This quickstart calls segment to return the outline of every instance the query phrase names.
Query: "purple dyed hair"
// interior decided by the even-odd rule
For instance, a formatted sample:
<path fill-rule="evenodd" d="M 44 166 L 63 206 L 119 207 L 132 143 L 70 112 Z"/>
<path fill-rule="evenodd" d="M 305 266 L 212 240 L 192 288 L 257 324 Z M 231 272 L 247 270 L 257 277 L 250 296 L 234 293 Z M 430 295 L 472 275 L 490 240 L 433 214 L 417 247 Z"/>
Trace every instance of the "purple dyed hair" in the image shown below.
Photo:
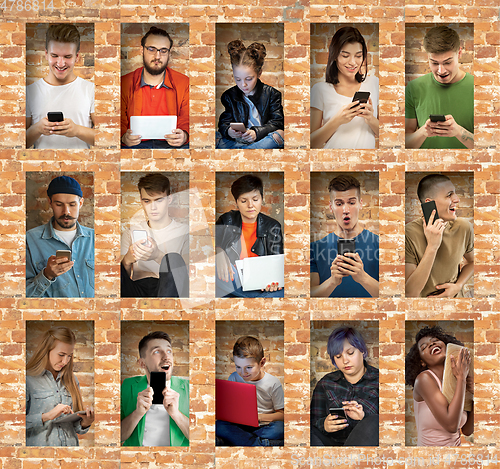
<path fill-rule="evenodd" d="M 335 365 L 334 357 L 342 353 L 344 346 L 344 340 L 348 340 L 349 344 L 359 350 L 363 354 L 363 358 L 366 359 L 368 355 L 368 350 L 364 340 L 360 333 L 351 327 L 344 326 L 335 329 L 329 337 L 327 345 L 327 351 L 333 364 Z"/>

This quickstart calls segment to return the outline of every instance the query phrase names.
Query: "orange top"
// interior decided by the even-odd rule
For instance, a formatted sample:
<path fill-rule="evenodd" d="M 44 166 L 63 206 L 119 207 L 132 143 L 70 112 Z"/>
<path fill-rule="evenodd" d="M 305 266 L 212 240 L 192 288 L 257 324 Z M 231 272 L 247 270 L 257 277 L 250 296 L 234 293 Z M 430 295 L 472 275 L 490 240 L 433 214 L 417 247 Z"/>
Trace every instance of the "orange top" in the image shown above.
<path fill-rule="evenodd" d="M 257 236 L 256 237 L 257 222 L 252 223 L 242 223 L 241 246 L 241 250 L 240 259 L 251 257 L 257 257 L 259 256 L 251 251 L 252 246 L 255 244 Z"/>

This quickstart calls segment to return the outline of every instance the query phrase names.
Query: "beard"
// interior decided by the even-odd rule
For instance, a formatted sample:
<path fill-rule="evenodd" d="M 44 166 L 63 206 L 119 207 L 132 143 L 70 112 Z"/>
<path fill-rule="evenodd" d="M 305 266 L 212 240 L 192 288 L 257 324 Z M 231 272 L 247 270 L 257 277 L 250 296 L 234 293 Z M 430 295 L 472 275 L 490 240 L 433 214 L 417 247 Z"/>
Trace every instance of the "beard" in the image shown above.
<path fill-rule="evenodd" d="M 56 224 L 60 227 L 64 229 L 72 228 L 74 227 L 76 223 L 76 219 L 72 217 L 60 217 L 59 219 L 55 219 Z"/>
<path fill-rule="evenodd" d="M 166 63 L 161 65 L 160 67 L 152 67 L 150 62 L 147 62 L 143 53 L 143 63 L 144 67 L 148 73 L 154 76 L 160 75 L 163 74 L 166 69 L 168 65 L 169 59 L 167 59 Z"/>

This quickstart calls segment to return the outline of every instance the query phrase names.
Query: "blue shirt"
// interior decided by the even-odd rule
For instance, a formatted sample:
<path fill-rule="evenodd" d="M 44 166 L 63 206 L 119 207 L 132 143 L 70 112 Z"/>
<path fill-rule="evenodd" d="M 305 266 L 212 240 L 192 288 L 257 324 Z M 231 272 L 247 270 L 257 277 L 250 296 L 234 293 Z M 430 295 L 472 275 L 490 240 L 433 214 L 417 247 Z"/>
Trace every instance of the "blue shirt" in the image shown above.
<path fill-rule="evenodd" d="M 94 229 L 83 227 L 77 221 L 76 226 L 77 233 L 71 248 L 62 240 L 56 234 L 52 224 L 53 218 L 45 225 L 39 226 L 30 230 L 26 234 L 26 297 L 76 298 L 80 297 L 87 298 L 94 298 Z M 72 250 L 71 258 L 74 262 L 73 268 L 51 281 L 44 276 L 43 271 L 50 256 L 55 255 L 57 250 Z"/>
<path fill-rule="evenodd" d="M 311 243 L 310 252 L 310 273 L 317 272 L 319 274 L 321 284 L 331 277 L 331 264 L 337 256 L 337 243 L 339 238 L 335 233 L 330 233 L 329 235 L 315 242 Z M 359 235 L 354 238 L 356 249 L 363 263 L 365 272 L 371 277 L 378 281 L 379 279 L 379 236 L 367 230 L 363 230 Z M 355 281 L 351 276 L 343 277 L 341 284 L 336 287 L 330 295 L 330 297 L 345 298 L 352 298 L 371 297 L 367 290 L 360 284 Z"/>
<path fill-rule="evenodd" d="M 70 405 L 73 410 L 71 394 L 63 385 L 60 372 L 55 380 L 52 373 L 46 370 L 39 376 L 26 376 L 26 446 L 79 446 L 77 433 L 82 434 L 86 433 L 90 427 L 82 428 L 80 419 L 76 422 L 69 422 L 57 423 L 61 416 L 53 420 L 42 422 L 42 414 L 50 411 L 59 404 Z"/>

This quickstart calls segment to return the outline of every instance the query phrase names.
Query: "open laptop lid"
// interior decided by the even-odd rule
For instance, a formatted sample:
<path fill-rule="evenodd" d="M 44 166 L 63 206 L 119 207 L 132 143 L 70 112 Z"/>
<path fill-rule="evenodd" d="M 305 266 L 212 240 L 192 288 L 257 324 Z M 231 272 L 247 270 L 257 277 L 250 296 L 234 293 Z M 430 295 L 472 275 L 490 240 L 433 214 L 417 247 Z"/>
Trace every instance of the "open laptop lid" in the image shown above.
<path fill-rule="evenodd" d="M 259 426 L 258 418 L 256 386 L 251 384 L 235 382 L 226 380 L 216 379 L 216 419 L 239 424 L 247 425 L 255 427 Z"/>

